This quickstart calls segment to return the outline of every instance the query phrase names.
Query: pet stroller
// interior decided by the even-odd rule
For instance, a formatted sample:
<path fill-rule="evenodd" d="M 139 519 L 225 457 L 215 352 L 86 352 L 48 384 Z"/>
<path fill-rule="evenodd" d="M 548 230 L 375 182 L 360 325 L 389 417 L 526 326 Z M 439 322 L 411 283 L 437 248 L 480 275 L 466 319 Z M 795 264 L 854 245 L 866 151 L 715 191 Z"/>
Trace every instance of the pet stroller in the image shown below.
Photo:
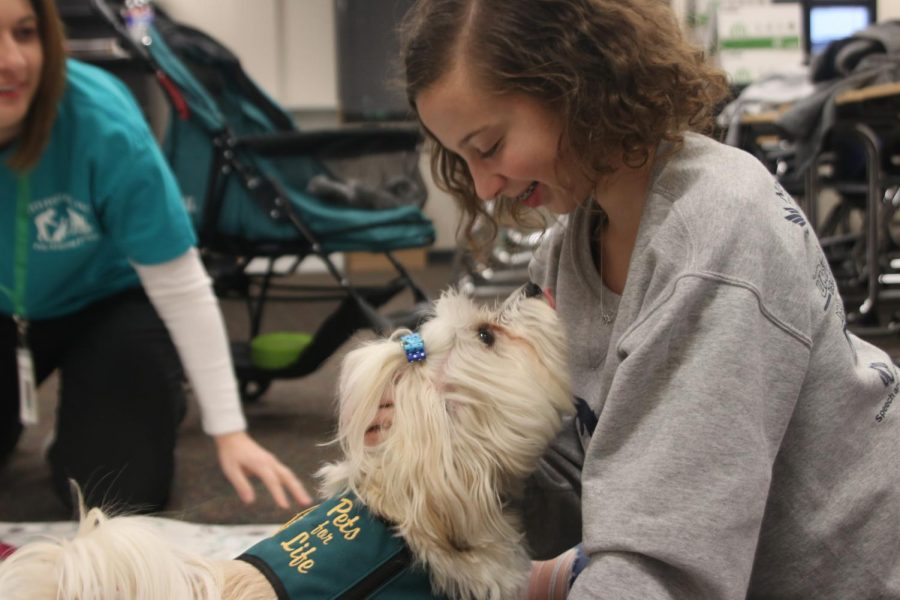
<path fill-rule="evenodd" d="M 421 211 L 426 189 L 418 172 L 420 133 L 412 126 L 371 126 L 301 133 L 287 114 L 246 76 L 237 58 L 214 39 L 195 29 L 174 22 L 161 10 L 136 32 L 122 21 L 128 15 L 106 0 L 92 0 L 93 7 L 113 27 L 122 46 L 154 73 L 168 99 L 172 114 L 161 146 L 180 185 L 198 235 L 200 250 L 219 297 L 244 299 L 249 313 L 249 340 L 232 342 L 234 363 L 243 401 L 257 400 L 275 379 L 300 377 L 314 371 L 357 330 L 369 328 L 381 333 L 398 326 L 414 327 L 429 300 L 391 251 L 430 246 L 434 241 L 434 227 Z M 268 301 L 339 302 L 334 312 L 311 335 L 298 332 L 261 333 L 263 316 Z M 384 283 L 355 287 L 331 257 L 336 253 L 360 251 L 384 254 L 396 272 Z M 293 284 L 285 281 L 306 256 L 318 256 L 337 284 L 318 286 Z M 412 293 L 413 308 L 400 314 L 384 315 L 379 309 L 405 289 Z M 367 159 L 383 167 L 367 169 L 368 180 L 342 179 L 340 168 L 364 169 Z M 253 260 L 268 265 L 262 272 L 247 269 Z M 279 258 L 293 263 L 286 271 L 275 267 Z"/>

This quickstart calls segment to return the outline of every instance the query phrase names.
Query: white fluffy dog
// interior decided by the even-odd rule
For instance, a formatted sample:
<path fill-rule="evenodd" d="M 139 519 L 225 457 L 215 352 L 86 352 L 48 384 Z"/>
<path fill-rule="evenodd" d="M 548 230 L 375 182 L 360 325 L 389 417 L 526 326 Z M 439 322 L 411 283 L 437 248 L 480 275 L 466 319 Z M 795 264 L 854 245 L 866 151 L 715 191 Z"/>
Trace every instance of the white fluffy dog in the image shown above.
<path fill-rule="evenodd" d="M 269 550 L 298 581 L 333 560 L 347 583 L 364 574 L 359 556 L 336 560 L 327 552 L 363 539 L 374 523 L 385 523 L 390 538 L 407 547 L 409 559 L 390 575 L 393 585 L 402 585 L 404 572 L 408 583 L 420 572 L 425 592 L 384 591 L 383 581 L 353 586 L 343 597 L 364 597 L 379 589 L 383 597 L 442 597 L 485 600 L 518 598 L 523 594 L 530 566 L 519 521 L 513 507 L 524 481 L 559 429 L 562 416 L 572 412 L 564 334 L 553 309 L 541 298 L 539 289 L 531 284 L 496 308 L 480 307 L 456 293 L 446 293 L 435 305 L 432 318 L 420 328 L 426 358 L 417 353 L 418 338 L 401 337 L 409 331 L 396 332 L 390 338 L 367 343 L 349 353 L 342 364 L 338 439 L 345 458 L 321 469 L 322 493 L 332 499 L 297 516 L 271 539 Z M 108 517 L 95 508 L 83 516 L 78 535 L 71 541 L 44 541 L 26 545 L 0 565 L 0 597 L 5 600 L 106 599 L 259 599 L 325 597 L 326 591 L 280 584 L 258 560 L 213 561 L 188 555 L 156 534 L 152 517 Z M 392 412 L 390 425 L 373 440 L 373 424 L 387 405 Z M 364 505 L 359 514 L 339 508 L 349 502 Z M 299 530 L 295 528 L 318 509 L 320 515 Z"/>

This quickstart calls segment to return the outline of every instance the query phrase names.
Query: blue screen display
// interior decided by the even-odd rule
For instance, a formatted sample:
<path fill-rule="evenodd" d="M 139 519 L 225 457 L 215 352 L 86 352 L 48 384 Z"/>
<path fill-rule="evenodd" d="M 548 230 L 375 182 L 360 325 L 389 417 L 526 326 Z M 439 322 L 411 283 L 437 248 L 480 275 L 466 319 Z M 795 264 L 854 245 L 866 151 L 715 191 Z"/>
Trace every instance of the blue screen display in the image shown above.
<path fill-rule="evenodd" d="M 869 9 L 862 6 L 835 5 L 812 7 L 810 11 L 809 31 L 810 41 L 810 54 L 816 54 L 820 52 L 831 42 L 848 37 L 869 25 L 871 20 Z"/>

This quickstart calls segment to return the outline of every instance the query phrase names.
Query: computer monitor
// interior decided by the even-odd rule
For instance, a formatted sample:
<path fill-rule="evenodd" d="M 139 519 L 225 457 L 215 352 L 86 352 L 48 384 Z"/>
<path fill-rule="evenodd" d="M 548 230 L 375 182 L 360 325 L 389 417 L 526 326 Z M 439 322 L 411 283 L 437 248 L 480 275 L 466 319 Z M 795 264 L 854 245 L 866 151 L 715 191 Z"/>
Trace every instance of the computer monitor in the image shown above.
<path fill-rule="evenodd" d="M 872 24 L 876 21 L 876 0 L 804 0 L 803 4 L 804 46 L 807 59 L 823 51 L 831 42 L 848 37 Z"/>

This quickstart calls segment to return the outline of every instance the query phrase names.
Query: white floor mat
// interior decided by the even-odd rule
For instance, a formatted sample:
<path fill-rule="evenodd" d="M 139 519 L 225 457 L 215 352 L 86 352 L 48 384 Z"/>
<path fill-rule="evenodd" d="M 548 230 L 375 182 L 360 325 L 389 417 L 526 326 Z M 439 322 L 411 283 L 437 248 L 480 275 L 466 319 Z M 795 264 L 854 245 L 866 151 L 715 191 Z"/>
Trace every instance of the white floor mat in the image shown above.
<path fill-rule="evenodd" d="M 198 524 L 160 517 L 156 519 L 159 524 L 161 534 L 187 550 L 208 558 L 219 559 L 234 558 L 261 539 L 271 536 L 278 529 L 279 525 L 260 524 L 250 525 L 220 525 Z M 30 541 L 42 537 L 71 538 L 77 529 L 77 523 L 72 522 L 38 522 L 22 523 L 0 522 L 0 542 L 19 547 Z"/>

